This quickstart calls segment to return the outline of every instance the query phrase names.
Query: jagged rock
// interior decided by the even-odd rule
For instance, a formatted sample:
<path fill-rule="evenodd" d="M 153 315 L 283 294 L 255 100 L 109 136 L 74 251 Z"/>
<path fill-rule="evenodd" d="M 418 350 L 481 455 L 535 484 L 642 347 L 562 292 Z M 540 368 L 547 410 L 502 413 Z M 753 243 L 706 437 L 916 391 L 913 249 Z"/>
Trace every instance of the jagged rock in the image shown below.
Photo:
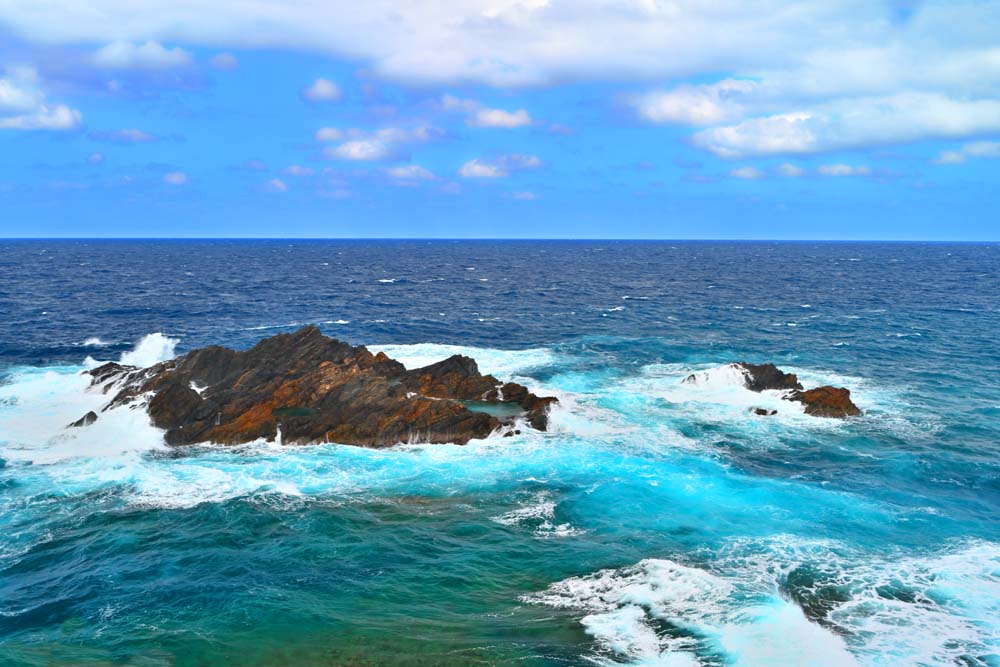
<path fill-rule="evenodd" d="M 795 374 L 786 373 L 777 368 L 774 364 L 752 364 L 745 362 L 738 362 L 734 364 L 745 371 L 747 378 L 746 387 L 752 391 L 759 392 L 767 390 L 802 390 L 803 388 Z"/>
<path fill-rule="evenodd" d="M 772 416 L 777 414 L 777 410 L 772 409 L 768 409 L 757 407 L 751 408 L 751 412 L 755 415 L 760 416 Z"/>
<path fill-rule="evenodd" d="M 75 428 L 88 426 L 98 420 L 98 416 L 94 411 L 89 411 L 81 418 L 67 425 L 67 428 Z"/>
<path fill-rule="evenodd" d="M 806 391 L 796 391 L 786 396 L 787 400 L 795 401 L 803 403 L 807 414 L 823 417 L 842 418 L 860 415 L 862 411 L 852 402 L 849 389 L 829 386 L 822 386 Z"/>
<path fill-rule="evenodd" d="M 536 396 L 521 385 L 501 382 L 492 376 L 480 374 L 475 361 L 460 354 L 423 368 L 411 370 L 382 353 L 373 355 L 369 350 L 324 336 L 316 327 L 306 327 L 295 333 L 273 336 L 242 352 L 216 346 L 197 350 L 144 370 L 110 363 L 92 370 L 93 384 L 117 393 L 104 410 L 125 405 L 144 407 L 169 444 L 179 445 L 206 442 L 238 444 L 262 438 L 290 443 L 332 442 L 382 448 L 402 442 L 459 443 L 513 429 L 514 419 L 521 416 L 534 428 L 545 430 L 548 410 L 556 398 Z M 490 414 L 484 407 L 506 406 L 502 414 Z"/>

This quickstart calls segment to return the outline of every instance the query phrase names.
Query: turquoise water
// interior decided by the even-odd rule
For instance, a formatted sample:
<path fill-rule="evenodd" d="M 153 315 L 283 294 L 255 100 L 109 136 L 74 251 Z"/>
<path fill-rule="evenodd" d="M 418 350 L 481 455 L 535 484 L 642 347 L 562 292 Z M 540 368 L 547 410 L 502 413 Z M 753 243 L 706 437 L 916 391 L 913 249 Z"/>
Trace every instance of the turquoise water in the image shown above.
<path fill-rule="evenodd" d="M 362 336 L 412 368 L 459 351 L 478 359 L 482 370 L 561 398 L 550 431 L 456 445 L 405 445 L 383 452 L 333 445 L 166 448 L 140 412 L 118 411 L 79 431 L 61 428 L 102 401 L 85 391 L 84 357 L 151 363 L 202 343 L 223 304 L 192 306 L 193 283 L 153 308 L 173 315 L 129 339 L 130 314 L 110 315 L 89 326 L 72 307 L 38 329 L 68 332 L 37 341 L 22 328 L 43 296 L 59 292 L 59 273 L 18 278 L 36 292 L 31 306 L 4 294 L 11 309 L 0 416 L 0 665 L 649 665 L 1000 666 L 1000 396 L 997 346 L 999 261 L 996 246 L 779 247 L 799 262 L 752 281 L 761 248 L 732 244 L 718 249 L 716 280 L 704 282 L 712 248 L 681 248 L 688 260 L 660 264 L 664 247 L 628 246 L 601 267 L 581 268 L 558 291 L 545 291 L 559 268 L 542 259 L 501 309 L 483 311 L 477 290 L 510 277 L 510 246 L 471 244 L 438 272 L 454 289 L 419 282 L 367 283 L 354 298 L 363 312 L 373 300 L 414 301 L 413 310 L 394 302 L 402 321 L 422 320 L 428 300 L 446 316 L 437 335 L 351 313 L 351 297 L 322 314 L 318 304 L 291 304 L 320 325 L 330 335 Z M 846 421 L 809 418 L 775 396 L 752 394 L 713 369 L 740 358 L 775 362 L 807 383 L 849 386 L 865 416 Z M 239 325 L 215 341 L 241 346 L 270 333 L 272 315 L 227 305 Z M 397 247 L 307 246 L 304 257 L 358 253 L 358 264 Z M 409 246 L 408 261 L 427 275 L 431 261 Z M 532 311 L 564 313 L 530 319 L 518 309 L 530 292 Z M 543 254 L 583 253 L 583 246 L 552 244 Z M 588 270 L 612 275 L 613 300 Z M 18 252 L 81 252 L 75 248 L 18 246 Z M 493 334 L 491 317 L 507 318 L 508 340 Z M 779 408 L 775 418 L 752 418 L 750 406 Z M 842 274 L 836 286 L 819 287 L 833 267 Z M 680 381 L 698 370 L 709 374 L 699 385 Z M 344 268 L 350 286 L 369 280 Z M 264 243 L 238 252 L 272 254 Z M 504 286 L 484 288 L 502 300 Z"/>

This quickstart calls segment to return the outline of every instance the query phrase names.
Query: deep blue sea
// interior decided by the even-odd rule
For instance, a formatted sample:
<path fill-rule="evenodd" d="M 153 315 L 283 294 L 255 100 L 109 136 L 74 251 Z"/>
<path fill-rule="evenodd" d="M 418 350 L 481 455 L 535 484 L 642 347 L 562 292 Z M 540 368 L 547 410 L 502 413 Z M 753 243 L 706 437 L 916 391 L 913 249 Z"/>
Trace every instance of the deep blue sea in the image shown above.
<path fill-rule="evenodd" d="M 0 241 L 0 666 L 243 667 L 520 665 L 995 667 L 1000 666 L 1000 245 L 919 243 L 320 241 Z M 105 399 L 87 392 L 81 369 L 102 359 L 147 364 L 211 343 L 240 348 L 309 323 L 352 343 L 370 345 L 414 367 L 460 352 L 476 358 L 482 370 L 561 398 L 550 431 L 453 445 L 406 445 L 379 451 L 336 445 L 167 448 L 141 411 L 115 410 L 83 430 L 63 427 Z M 772 395 L 750 393 L 717 368 L 737 360 L 774 363 L 811 384 L 848 386 L 865 415 L 845 421 L 809 417 Z M 782 410 L 770 419 L 748 414 L 761 404 Z M 688 373 L 708 371 L 704 383 L 681 384 Z"/>

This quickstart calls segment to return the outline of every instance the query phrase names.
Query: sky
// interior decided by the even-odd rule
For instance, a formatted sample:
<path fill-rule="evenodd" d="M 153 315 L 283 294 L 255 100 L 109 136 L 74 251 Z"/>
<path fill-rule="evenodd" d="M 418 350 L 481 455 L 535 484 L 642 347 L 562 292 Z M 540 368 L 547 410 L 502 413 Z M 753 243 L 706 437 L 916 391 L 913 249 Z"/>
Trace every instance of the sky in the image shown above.
<path fill-rule="evenodd" d="M 0 0 L 0 237 L 334 237 L 1000 240 L 1000 0 L 373 0 Z"/>

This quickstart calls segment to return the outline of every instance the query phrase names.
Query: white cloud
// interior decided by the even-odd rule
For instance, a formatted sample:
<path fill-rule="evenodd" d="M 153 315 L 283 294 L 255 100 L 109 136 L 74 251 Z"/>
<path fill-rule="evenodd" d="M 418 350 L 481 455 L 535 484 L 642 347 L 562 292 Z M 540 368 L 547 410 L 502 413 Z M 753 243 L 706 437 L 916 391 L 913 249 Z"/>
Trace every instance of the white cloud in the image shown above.
<path fill-rule="evenodd" d="M 374 161 L 386 159 L 392 154 L 392 147 L 387 143 L 377 139 L 350 140 L 326 151 L 328 156 L 346 160 L 363 161 Z"/>
<path fill-rule="evenodd" d="M 28 114 L 6 117 L 0 117 L 0 129 L 29 130 L 70 130 L 78 128 L 83 120 L 79 111 L 70 108 L 64 105 L 57 105 L 53 107 L 42 105 Z"/>
<path fill-rule="evenodd" d="M 82 123 L 82 113 L 63 104 L 52 105 L 48 103 L 36 70 L 31 67 L 11 67 L 6 70 L 4 76 L 0 77 L 0 129 L 21 130 L 76 130 Z"/>
<path fill-rule="evenodd" d="M 105 159 L 103 154 L 99 152 L 92 152 L 88 158 L 88 163 L 93 164 L 99 164 L 103 163 L 104 159 Z"/>
<path fill-rule="evenodd" d="M 184 172 L 174 171 L 175 172 L 170 172 L 164 175 L 163 180 L 166 183 L 170 185 L 177 186 L 185 185 L 189 182 L 189 178 Z"/>
<path fill-rule="evenodd" d="M 867 175 L 871 173 L 871 169 L 866 166 L 855 166 L 839 163 L 837 164 L 822 165 L 817 169 L 821 175 L 828 176 L 850 176 Z"/>
<path fill-rule="evenodd" d="M 339 145 L 326 148 L 324 152 L 329 158 L 359 161 L 377 161 L 398 157 L 404 146 L 408 144 L 425 142 L 440 136 L 441 132 L 436 128 L 428 126 L 420 126 L 413 128 L 386 128 L 370 131 L 353 128 L 342 133 L 342 137 L 348 139 Z M 322 131 L 332 128 L 325 128 L 316 134 L 318 139 Z"/>
<path fill-rule="evenodd" d="M 659 123 L 676 123 L 694 125 L 708 125 L 738 119 L 744 114 L 746 99 L 758 85 L 750 81 L 727 79 L 714 84 L 696 86 L 683 85 L 668 91 L 654 91 L 633 99 L 631 103 L 642 118 L 649 121 Z"/>
<path fill-rule="evenodd" d="M 496 164 L 485 162 L 479 159 L 472 159 L 461 166 L 458 172 L 461 177 L 468 178 L 500 178 L 508 175 L 506 171 Z"/>
<path fill-rule="evenodd" d="M 729 81 L 660 91 L 633 102 L 647 121 L 696 124 L 713 129 L 734 128 L 737 135 L 779 133 L 776 138 L 745 139 L 746 149 L 704 136 L 701 144 L 712 150 L 751 154 L 760 146 L 764 152 L 816 152 L 846 147 L 931 138 L 963 138 L 995 130 L 975 128 L 994 124 L 962 120 L 966 113 L 997 116 L 994 105 L 1000 97 L 1000 3 L 996 0 L 906 0 L 907 17 L 898 17 L 899 0 L 759 0 L 670 0 L 368 0 L 343 11 L 343 4 L 321 0 L 217 0 L 209 5 L 191 0 L 48 0 L 10 0 L 0 3 L 0 26 L 43 43 L 133 43 L 165 38 L 215 48 L 268 48 L 320 52 L 359 61 L 372 76 L 415 84 L 522 86 L 578 81 L 635 81 L 700 79 L 726 71 Z M 889 100 L 902 96 L 918 104 L 924 95 L 947 113 L 929 113 L 918 122 L 896 124 L 903 108 L 886 115 L 863 100 Z M 946 106 L 965 108 L 954 124 Z M 752 92 L 739 89 L 747 80 L 755 83 Z M 815 121 L 791 120 L 803 112 Z M 920 106 L 909 109 L 920 117 Z M 144 47 L 127 46 L 130 53 Z"/>
<path fill-rule="evenodd" d="M 765 174 L 759 169 L 748 166 L 732 169 L 730 175 L 735 178 L 747 180 L 756 180 L 764 178 Z"/>
<path fill-rule="evenodd" d="M 986 141 L 966 143 L 957 150 L 946 151 L 942 152 L 937 158 L 935 162 L 939 164 L 957 164 L 966 162 L 970 158 L 995 158 L 1000 157 L 1000 142 Z"/>
<path fill-rule="evenodd" d="M 239 63 L 236 57 L 232 53 L 224 52 L 213 57 L 210 62 L 212 67 L 219 70 L 229 71 L 238 69 Z"/>
<path fill-rule="evenodd" d="M 472 159 L 461 166 L 458 172 L 460 176 L 467 178 L 500 178 L 508 176 L 511 172 L 540 166 L 541 162 L 536 156 L 524 154 L 507 154 L 492 160 L 485 160 L 480 158 Z"/>
<path fill-rule="evenodd" d="M 302 97 L 307 100 L 316 102 L 325 101 L 336 101 L 340 99 L 342 95 L 340 88 L 331 80 L 323 78 L 317 78 L 312 84 L 301 91 Z"/>
<path fill-rule="evenodd" d="M 284 169 L 284 173 L 289 175 L 301 177 L 314 175 L 316 171 L 312 168 L 299 165 L 290 165 Z"/>
<path fill-rule="evenodd" d="M 486 107 L 477 100 L 460 98 L 447 94 L 442 96 L 440 103 L 442 110 L 462 112 L 468 114 L 465 123 L 471 127 L 492 128 L 515 128 L 529 125 L 533 122 L 530 114 L 524 109 L 509 111 L 502 109 Z"/>
<path fill-rule="evenodd" d="M 515 128 L 530 125 L 532 121 L 530 116 L 526 110 L 522 109 L 511 112 L 500 109 L 479 109 L 474 115 L 467 119 L 467 124 L 474 127 Z"/>
<path fill-rule="evenodd" d="M 835 101 L 806 110 L 747 119 L 739 123 L 711 128 L 696 133 L 693 138 L 695 144 L 723 157 L 740 157 L 776 154 L 805 154 L 911 141 L 928 138 L 958 137 L 1000 130 L 1000 100 L 954 100 L 939 94 L 923 93 L 905 93 L 888 97 L 847 99 Z"/>
<path fill-rule="evenodd" d="M 511 197 L 516 200 L 527 201 L 534 201 L 539 199 L 538 195 L 533 192 L 529 191 L 520 191 L 512 193 Z"/>
<path fill-rule="evenodd" d="M 93 56 L 92 61 L 96 66 L 106 69 L 117 69 L 121 70 L 138 69 L 152 70 L 177 68 L 190 66 L 193 62 L 190 54 L 178 47 L 167 49 L 155 41 L 147 41 L 141 44 L 134 44 L 128 41 L 115 41 L 98 50 Z"/>
<path fill-rule="evenodd" d="M 799 177 L 804 173 L 803 169 L 794 164 L 788 163 L 783 163 L 778 168 L 778 172 L 782 175 L 788 177 Z"/>
<path fill-rule="evenodd" d="M 264 185 L 264 189 L 269 192 L 278 193 L 282 193 L 287 192 L 288 188 L 287 184 L 280 179 L 276 178 L 270 180 Z"/>
<path fill-rule="evenodd" d="M 419 165 L 412 164 L 410 165 L 403 165 L 390 168 L 385 171 L 394 178 L 404 180 L 432 180 L 436 177 L 431 171 Z"/>

